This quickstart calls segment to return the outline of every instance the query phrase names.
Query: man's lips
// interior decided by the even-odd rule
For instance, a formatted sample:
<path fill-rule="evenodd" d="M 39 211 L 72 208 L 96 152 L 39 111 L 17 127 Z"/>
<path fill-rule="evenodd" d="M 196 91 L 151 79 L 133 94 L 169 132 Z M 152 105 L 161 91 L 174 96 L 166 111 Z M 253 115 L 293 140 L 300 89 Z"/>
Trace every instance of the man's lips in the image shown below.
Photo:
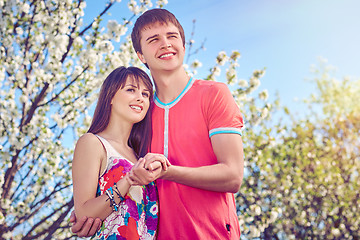
<path fill-rule="evenodd" d="M 170 57 L 175 55 L 175 53 L 165 53 L 159 56 L 159 58 L 162 58 L 160 59 Z"/>

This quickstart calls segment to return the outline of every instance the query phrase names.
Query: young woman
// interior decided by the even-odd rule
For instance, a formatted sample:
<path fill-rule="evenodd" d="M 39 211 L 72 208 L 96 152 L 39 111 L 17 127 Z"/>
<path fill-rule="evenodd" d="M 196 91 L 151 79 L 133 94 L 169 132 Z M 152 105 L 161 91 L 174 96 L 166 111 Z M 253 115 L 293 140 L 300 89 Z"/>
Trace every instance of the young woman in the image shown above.
<path fill-rule="evenodd" d="M 153 172 L 167 168 L 168 162 L 164 159 L 156 159 L 151 166 L 151 170 L 145 168 L 143 156 L 148 152 L 151 139 L 151 129 L 150 100 L 153 95 L 153 87 L 150 79 L 146 73 L 137 67 L 119 67 L 109 74 L 102 85 L 91 125 L 87 133 L 80 137 L 75 148 L 72 170 L 73 178 L 73 188 L 75 212 L 77 218 L 86 217 L 99 218 L 103 220 L 102 226 L 92 238 L 99 239 L 153 239 L 156 233 L 158 218 L 158 208 L 156 188 L 154 182 L 144 186 L 137 186 L 135 181 L 131 178 L 133 170 L 138 169 Z"/>

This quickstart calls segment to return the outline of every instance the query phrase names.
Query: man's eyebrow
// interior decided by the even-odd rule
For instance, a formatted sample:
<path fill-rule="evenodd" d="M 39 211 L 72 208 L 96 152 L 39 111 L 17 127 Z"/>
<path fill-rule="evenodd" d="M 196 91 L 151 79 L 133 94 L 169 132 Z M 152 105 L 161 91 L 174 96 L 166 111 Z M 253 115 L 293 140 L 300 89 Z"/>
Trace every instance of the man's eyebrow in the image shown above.
<path fill-rule="evenodd" d="M 167 32 L 167 35 L 179 35 L 179 33 L 177 32 Z"/>
<path fill-rule="evenodd" d="M 153 35 L 147 38 L 146 41 L 147 41 L 160 35 L 158 34 L 154 34 L 156 35 Z"/>
<path fill-rule="evenodd" d="M 146 41 L 150 40 L 151 39 L 159 36 L 159 34 L 154 34 L 156 35 L 153 35 L 147 38 Z M 167 35 L 179 35 L 179 33 L 177 32 L 167 32 Z"/>

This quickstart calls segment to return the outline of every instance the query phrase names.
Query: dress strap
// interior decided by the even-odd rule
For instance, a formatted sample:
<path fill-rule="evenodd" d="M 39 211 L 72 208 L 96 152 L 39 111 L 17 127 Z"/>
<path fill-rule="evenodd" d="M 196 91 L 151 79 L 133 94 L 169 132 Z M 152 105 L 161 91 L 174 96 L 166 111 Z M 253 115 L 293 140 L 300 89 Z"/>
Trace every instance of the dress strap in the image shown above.
<path fill-rule="evenodd" d="M 96 134 L 94 135 L 100 140 L 104 147 L 107 155 L 107 159 L 108 159 L 112 156 L 121 156 L 108 141 L 104 138 Z"/>

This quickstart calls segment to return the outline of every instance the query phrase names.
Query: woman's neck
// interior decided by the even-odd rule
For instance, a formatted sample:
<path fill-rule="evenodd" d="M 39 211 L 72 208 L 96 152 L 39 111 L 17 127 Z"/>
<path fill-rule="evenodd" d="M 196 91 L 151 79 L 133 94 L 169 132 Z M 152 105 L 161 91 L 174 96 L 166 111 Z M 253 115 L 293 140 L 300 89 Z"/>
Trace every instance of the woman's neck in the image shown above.
<path fill-rule="evenodd" d="M 128 125 L 119 123 L 120 124 L 113 124 L 110 120 L 108 127 L 103 131 L 99 133 L 99 135 L 107 140 L 112 146 L 116 151 L 128 160 L 134 163 L 137 161 L 137 157 L 134 151 L 128 144 L 128 140 L 131 132 L 132 126 L 132 124 Z"/>
<path fill-rule="evenodd" d="M 128 141 L 133 125 L 134 124 L 126 123 L 121 120 L 117 119 L 117 120 L 111 117 L 108 125 L 100 134 L 105 138 L 113 141 L 123 146 L 128 146 Z"/>

